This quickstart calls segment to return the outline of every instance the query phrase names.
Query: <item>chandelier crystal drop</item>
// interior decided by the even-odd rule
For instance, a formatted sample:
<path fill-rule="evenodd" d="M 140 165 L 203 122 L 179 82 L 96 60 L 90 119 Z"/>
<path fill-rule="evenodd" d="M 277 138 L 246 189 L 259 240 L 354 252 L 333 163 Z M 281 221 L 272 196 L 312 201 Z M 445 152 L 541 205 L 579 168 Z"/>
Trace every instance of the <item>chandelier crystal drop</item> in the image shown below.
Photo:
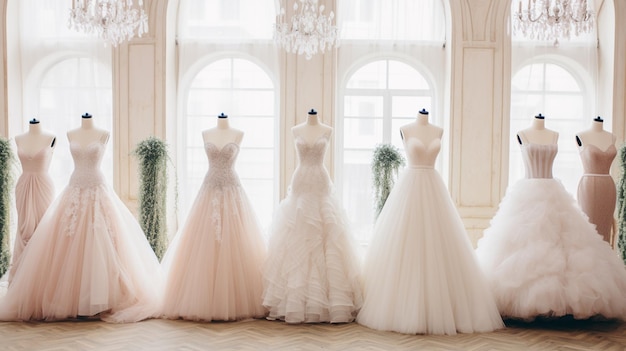
<path fill-rule="evenodd" d="M 293 7 L 294 14 L 290 21 L 286 21 L 286 16 L 285 9 L 282 7 L 275 26 L 274 39 L 276 43 L 290 53 L 304 54 L 307 60 L 319 52 L 324 53 L 326 49 L 330 50 L 332 47 L 337 45 L 338 35 L 338 28 L 332 24 L 335 14 L 331 11 L 328 16 L 323 14 L 324 9 L 324 5 L 318 6 L 318 0 L 296 0 Z"/>
<path fill-rule="evenodd" d="M 578 36 L 585 33 L 590 33 L 594 27 L 594 23 L 593 0 L 517 0 L 517 4 L 513 18 L 513 30 L 515 34 L 520 34 L 529 39 L 534 40 L 554 40 L 555 45 L 558 45 L 560 39 L 569 39 L 573 36 Z"/>
<path fill-rule="evenodd" d="M 73 0 L 70 12 L 69 27 L 77 31 L 94 34 L 115 46 L 136 36 L 140 37 L 148 31 L 148 18 L 143 8 L 143 0 Z"/>

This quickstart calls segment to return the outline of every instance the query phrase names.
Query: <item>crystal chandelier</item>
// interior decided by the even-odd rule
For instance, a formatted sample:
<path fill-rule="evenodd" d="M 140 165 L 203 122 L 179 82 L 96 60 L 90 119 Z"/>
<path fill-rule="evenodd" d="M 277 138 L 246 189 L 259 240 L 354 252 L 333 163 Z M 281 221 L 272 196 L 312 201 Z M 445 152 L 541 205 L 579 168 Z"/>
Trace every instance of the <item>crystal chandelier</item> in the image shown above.
<path fill-rule="evenodd" d="M 329 51 L 333 45 L 337 46 L 338 28 L 332 24 L 334 13 L 331 11 L 328 16 L 323 14 L 324 9 L 324 5 L 318 6 L 318 0 L 300 0 L 296 0 L 293 6 L 294 14 L 289 23 L 285 19 L 285 9 L 281 8 L 275 27 L 274 39 L 278 45 L 283 47 L 289 53 L 305 54 L 307 60 L 311 59 L 313 55 L 318 53 L 318 49 L 322 54 L 328 47 Z M 298 1 L 302 4 L 299 7 Z"/>
<path fill-rule="evenodd" d="M 87 33 L 94 33 L 99 37 L 116 46 L 122 42 L 132 39 L 136 34 L 139 38 L 148 31 L 148 18 L 143 8 L 143 0 L 137 0 L 135 5 L 135 0 L 73 0 L 70 12 L 69 27 L 75 30 Z"/>
<path fill-rule="evenodd" d="M 521 34 L 525 37 L 530 39 L 545 40 L 554 40 L 555 45 L 558 45 L 559 39 L 570 39 L 571 36 L 577 36 L 583 33 L 590 33 L 594 27 L 594 23 L 593 0 L 517 0 L 517 5 L 516 10 L 513 16 L 513 30 L 515 34 Z"/>

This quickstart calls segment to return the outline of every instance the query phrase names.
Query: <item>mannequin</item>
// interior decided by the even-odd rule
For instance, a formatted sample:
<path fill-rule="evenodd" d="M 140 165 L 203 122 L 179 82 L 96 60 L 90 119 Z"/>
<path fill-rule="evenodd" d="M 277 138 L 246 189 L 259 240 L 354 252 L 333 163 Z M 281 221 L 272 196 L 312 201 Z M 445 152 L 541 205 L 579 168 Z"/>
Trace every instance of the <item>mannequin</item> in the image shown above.
<path fill-rule="evenodd" d="M 541 114 L 536 115 L 532 123 L 531 127 L 518 132 L 517 137 L 520 144 L 528 143 L 545 145 L 550 144 L 557 144 L 559 133 L 546 128 L 545 127 L 545 116 Z"/>
<path fill-rule="evenodd" d="M 610 175 L 610 168 L 617 153 L 615 146 L 616 137 L 610 132 L 603 130 L 603 119 L 598 116 L 593 121 L 590 129 L 580 132 L 576 136 L 580 156 L 585 172 L 579 182 L 577 196 L 578 203 L 588 217 L 590 222 L 595 225 L 598 233 L 602 236 L 604 240 L 612 244 L 614 238 L 613 231 L 614 219 L 613 215 L 616 204 L 616 191 L 615 184 Z"/>
<path fill-rule="evenodd" d="M 315 142 L 322 136 L 327 135 L 331 133 L 333 129 L 329 126 L 320 122 L 317 113 L 313 108 L 308 113 L 306 121 L 293 127 L 292 132 L 294 138 L 301 137 L 306 143 L 311 144 Z"/>
<path fill-rule="evenodd" d="M 41 125 L 39 120 L 33 118 L 29 123 L 29 128 L 27 132 L 15 137 L 15 141 L 19 151 L 20 151 L 27 155 L 33 155 L 48 146 L 52 148 L 55 146 L 56 136 L 49 132 L 42 129 Z"/>
<path fill-rule="evenodd" d="M 400 130 L 401 136 L 403 140 L 406 138 L 416 138 L 423 142 L 425 145 L 429 145 L 433 140 L 437 139 L 441 139 L 443 133 L 443 129 L 437 126 L 433 125 L 429 123 L 429 113 L 426 109 L 421 109 L 418 114 L 415 122 L 401 127 Z"/>
<path fill-rule="evenodd" d="M 240 145 L 244 135 L 243 131 L 230 127 L 229 124 L 228 116 L 222 113 L 218 117 L 217 122 L 217 126 L 213 128 L 206 130 L 202 132 L 203 139 L 205 144 L 210 143 L 214 144 L 217 148 L 221 150 L 226 144 L 230 143 L 234 143 Z"/>
<path fill-rule="evenodd" d="M 607 150 L 610 146 L 615 144 L 616 138 L 613 134 L 603 129 L 603 119 L 599 116 L 593 119 L 593 121 L 590 128 L 587 130 L 579 132 L 576 136 L 576 140 L 579 147 L 581 147 L 585 144 L 589 144 L 593 145 L 597 147 L 601 150 Z"/>
<path fill-rule="evenodd" d="M 81 116 L 81 125 L 79 128 L 71 130 L 67 132 L 68 140 L 72 143 L 77 142 L 80 146 L 84 147 L 96 141 L 100 141 L 104 144 L 108 143 L 109 136 L 109 132 L 103 129 L 95 127 L 92 116 L 88 112 Z"/>

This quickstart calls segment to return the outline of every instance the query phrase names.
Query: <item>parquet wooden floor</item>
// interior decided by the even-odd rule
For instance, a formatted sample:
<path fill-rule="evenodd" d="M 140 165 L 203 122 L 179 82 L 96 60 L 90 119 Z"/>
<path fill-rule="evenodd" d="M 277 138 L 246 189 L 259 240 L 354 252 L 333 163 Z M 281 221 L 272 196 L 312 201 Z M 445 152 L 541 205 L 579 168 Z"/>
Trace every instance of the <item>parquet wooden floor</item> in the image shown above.
<path fill-rule="evenodd" d="M 476 334 L 460 334 L 452 336 L 424 335 L 406 335 L 390 332 L 374 331 L 354 323 L 341 325 L 318 324 L 314 325 L 287 325 L 281 322 L 258 320 L 227 323 L 198 323 L 185 321 L 150 320 L 132 324 L 110 324 L 98 321 L 57 322 L 51 323 L 0 323 L 0 351 L 25 350 L 481 350 L 626 350 L 626 323 L 616 322 L 599 322 L 564 320 L 547 322 L 524 323 L 508 321 L 506 329 L 490 333 Z"/>

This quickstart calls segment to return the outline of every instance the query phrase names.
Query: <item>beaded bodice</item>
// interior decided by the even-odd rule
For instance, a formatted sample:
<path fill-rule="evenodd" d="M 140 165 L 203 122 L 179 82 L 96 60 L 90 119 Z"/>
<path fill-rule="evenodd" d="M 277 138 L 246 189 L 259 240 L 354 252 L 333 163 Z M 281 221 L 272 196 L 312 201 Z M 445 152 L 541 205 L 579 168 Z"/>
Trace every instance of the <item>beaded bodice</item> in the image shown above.
<path fill-rule="evenodd" d="M 291 192 L 296 194 L 301 193 L 307 193 L 326 194 L 330 191 L 331 185 L 331 181 L 328 173 L 323 163 L 330 136 L 329 134 L 324 134 L 318 138 L 315 142 L 309 143 L 301 137 L 295 137 L 295 146 L 299 162 L 298 166 L 294 172 L 292 179 Z"/>
<path fill-rule="evenodd" d="M 526 143 L 521 145 L 521 150 L 525 168 L 525 177 L 530 179 L 535 178 L 552 178 L 552 166 L 558 150 L 557 144 L 538 144 Z"/>
<path fill-rule="evenodd" d="M 101 163 L 105 150 L 106 144 L 99 141 L 83 146 L 75 142 L 70 142 L 70 150 L 74 163 L 74 170 L 70 179 L 70 185 L 82 188 L 96 186 L 105 183 L 104 176 L 100 168 Z"/>
<path fill-rule="evenodd" d="M 205 145 L 205 150 L 209 163 L 209 168 L 204 181 L 206 186 L 213 188 L 221 188 L 227 186 L 239 186 L 240 184 L 239 178 L 236 173 L 234 167 L 239 151 L 239 145 L 233 142 L 225 144 L 220 150 L 215 144 L 208 142 Z"/>

